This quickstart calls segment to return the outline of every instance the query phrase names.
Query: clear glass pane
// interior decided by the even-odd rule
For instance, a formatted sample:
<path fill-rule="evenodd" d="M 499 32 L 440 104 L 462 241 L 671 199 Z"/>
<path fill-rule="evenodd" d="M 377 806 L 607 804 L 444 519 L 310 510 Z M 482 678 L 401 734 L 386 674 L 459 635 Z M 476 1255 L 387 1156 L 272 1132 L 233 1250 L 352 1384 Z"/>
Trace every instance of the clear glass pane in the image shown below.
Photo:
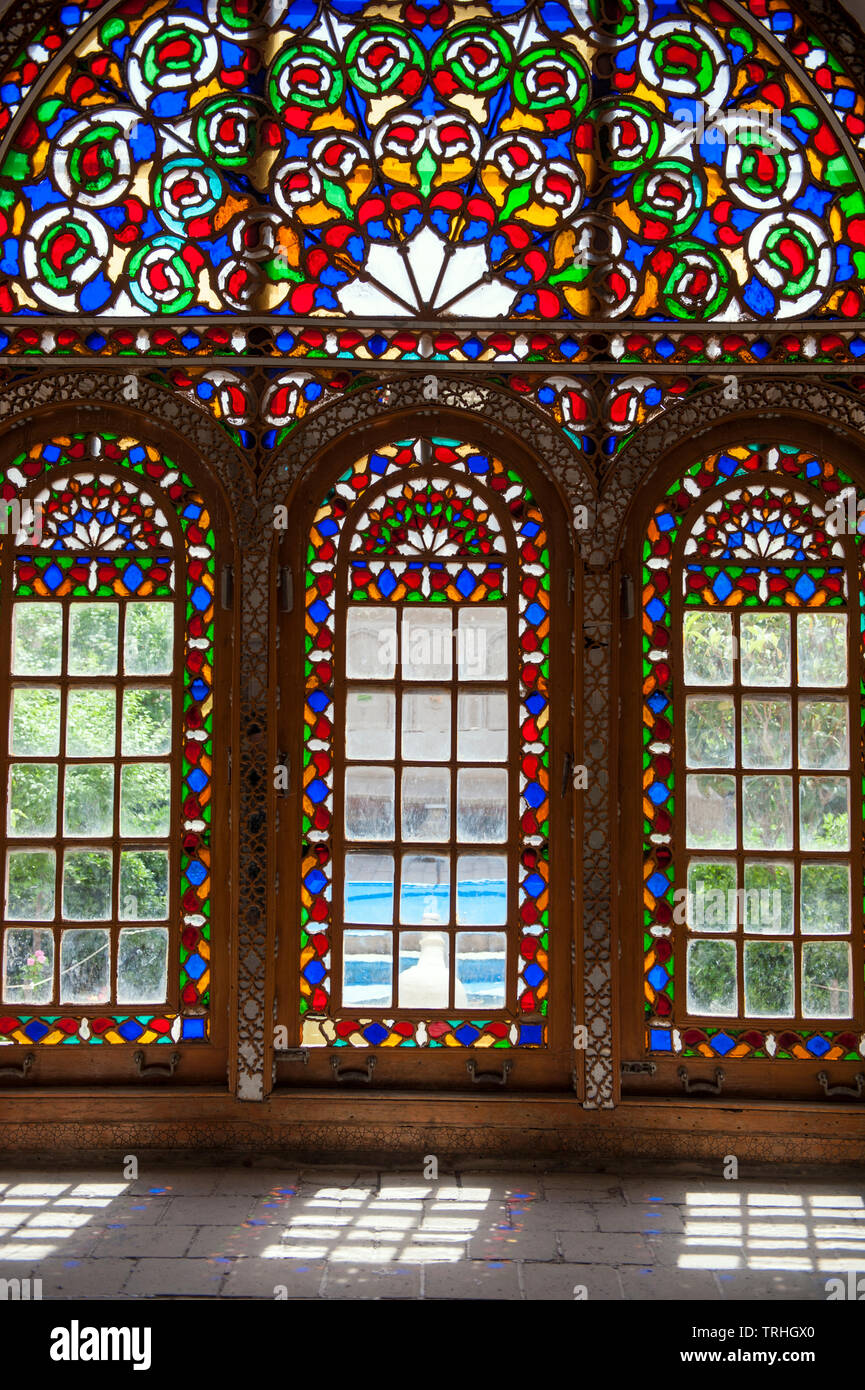
<path fill-rule="evenodd" d="M 848 768 L 849 762 L 848 721 L 848 706 L 845 700 L 799 700 L 799 767 L 821 770 Z"/>
<path fill-rule="evenodd" d="M 170 752 L 172 739 L 171 719 L 172 715 L 172 694 L 168 687 L 130 687 L 124 690 L 122 724 L 122 750 L 123 754 L 160 755 Z"/>
<path fill-rule="evenodd" d="M 502 932 L 459 932 L 456 936 L 455 970 L 457 999 L 462 992 L 467 1007 L 487 1009 L 500 1009 L 505 1007 L 506 968 L 507 954 L 506 935 Z"/>
<path fill-rule="evenodd" d="M 687 780 L 687 843 L 694 848 L 725 849 L 736 847 L 736 815 L 735 778 L 728 776 L 704 773 L 688 775 Z"/>
<path fill-rule="evenodd" d="M 802 862 L 800 883 L 801 903 L 801 930 L 805 935 L 834 935 L 848 933 L 851 925 L 850 904 L 850 866 L 844 863 Z"/>
<path fill-rule="evenodd" d="M 345 776 L 345 835 L 350 840 L 380 840 L 393 839 L 395 832 L 394 788 L 393 769 L 359 766 L 347 768 Z"/>
<path fill-rule="evenodd" d="M 68 694 L 66 740 L 66 754 L 71 757 L 113 757 L 115 753 L 116 697 L 113 689 L 83 687 L 70 689 Z"/>
<path fill-rule="evenodd" d="M 847 682 L 847 617 L 843 614 L 807 612 L 798 614 L 798 627 L 797 631 L 799 684 L 803 686 L 836 688 L 845 686 Z"/>
<path fill-rule="evenodd" d="M 167 851 L 138 849 L 120 852 L 119 908 L 120 920 L 163 920 L 168 916 L 169 896 L 168 880 L 169 858 Z"/>
<path fill-rule="evenodd" d="M 450 773 L 449 769 L 412 767 L 403 769 L 402 780 L 402 808 L 401 821 L 402 839 L 412 841 L 444 842 L 450 838 Z"/>
<path fill-rule="evenodd" d="M 777 687 L 790 685 L 790 619 L 788 614 L 743 612 L 740 618 L 740 666 L 741 680 L 744 685 Z"/>
<path fill-rule="evenodd" d="M 120 814 L 120 833 L 125 837 L 166 837 L 170 829 L 170 767 L 164 763 L 132 764 L 124 766 L 121 771 Z"/>
<path fill-rule="evenodd" d="M 62 913 L 65 919 L 78 921 L 105 920 L 111 917 L 112 879 L 112 854 L 110 850 L 77 849 L 65 853 L 63 862 Z"/>
<path fill-rule="evenodd" d="M 448 924 L 450 913 L 450 859 L 442 855 L 406 854 L 402 857 L 400 899 L 400 920 L 401 924 L 431 926 Z"/>
<path fill-rule="evenodd" d="M 62 932 L 61 940 L 60 963 L 60 998 L 62 1003 L 75 1004 L 104 1004 L 110 999 L 110 941 L 108 929 L 75 929 Z"/>
<path fill-rule="evenodd" d="M 802 998 L 803 1016 L 814 1018 L 848 1018 L 852 1012 L 851 991 L 851 951 L 848 943 L 834 942 L 810 942 L 802 945 Z"/>
<path fill-rule="evenodd" d="M 735 763 L 735 735 L 734 708 L 732 698 L 726 696 L 688 697 L 686 704 L 686 754 L 688 765 L 692 767 L 733 767 Z"/>
<path fill-rule="evenodd" d="M 346 754 L 349 759 L 375 760 L 393 758 L 395 747 L 395 720 L 396 702 L 394 692 L 370 687 L 353 687 L 348 690 L 346 700 Z"/>
<path fill-rule="evenodd" d="M 119 604 L 111 602 L 71 604 L 69 608 L 69 638 L 67 662 L 67 671 L 73 675 L 115 675 L 118 668 L 118 636 Z"/>
<path fill-rule="evenodd" d="M 63 607 L 57 603 L 39 603 L 26 600 L 13 604 L 12 661 L 12 673 L 18 675 L 52 676 L 60 674 L 62 661 L 62 637 Z"/>
<path fill-rule="evenodd" d="M 89 837 L 110 835 L 113 829 L 114 769 L 110 764 L 67 765 L 65 776 L 64 813 L 64 834 Z"/>
<path fill-rule="evenodd" d="M 759 860 L 746 862 L 744 868 L 744 895 L 743 910 L 740 917 L 747 932 L 780 935 L 792 935 L 794 928 L 794 867 L 792 863 Z"/>
<path fill-rule="evenodd" d="M 802 776 L 799 785 L 800 847 L 805 850 L 843 850 L 849 848 L 849 780 L 845 778 Z"/>
<path fill-rule="evenodd" d="M 399 960 L 398 1003 L 400 1008 L 447 1008 L 449 1000 L 449 940 L 445 934 L 433 931 L 421 932 L 399 932 Z"/>
<path fill-rule="evenodd" d="M 737 1011 L 737 969 L 735 943 L 724 940 L 693 940 L 688 943 L 687 954 L 687 1008 L 691 1015 L 734 1015 Z"/>
<path fill-rule="evenodd" d="M 394 860 L 392 855 L 348 853 L 345 857 L 344 898 L 344 922 L 375 925 L 390 925 L 393 921 L 394 899 Z"/>
<path fill-rule="evenodd" d="M 691 860 L 688 866 L 688 925 L 693 930 L 703 932 L 727 932 L 735 930 L 737 923 L 737 896 L 736 865 L 733 860 Z"/>
<path fill-rule="evenodd" d="M 151 602 L 130 602 L 125 606 L 124 669 L 127 675 L 167 675 L 173 671 L 174 621 L 174 605 L 170 602 L 155 601 Z"/>
<path fill-rule="evenodd" d="M 119 933 L 117 975 L 117 1003 L 122 1004 L 148 1004 L 165 1002 L 167 991 L 168 934 L 166 927 L 124 928 Z"/>
<path fill-rule="evenodd" d="M 5 916 L 9 920 L 46 921 L 54 918 L 55 880 L 55 854 L 53 850 L 16 850 L 8 852 L 7 861 L 6 904 Z"/>
<path fill-rule="evenodd" d="M 506 769 L 476 767 L 463 769 L 458 772 L 457 806 L 457 839 L 461 842 L 494 843 L 502 842 L 507 838 L 508 820 L 508 775 Z"/>
<path fill-rule="evenodd" d="M 53 932 L 42 929 L 34 930 L 15 928 L 5 932 L 3 972 L 3 999 L 5 1003 L 28 1006 L 50 1003 L 53 997 L 54 950 Z"/>
<path fill-rule="evenodd" d="M 793 842 L 793 807 L 792 778 L 780 776 L 745 776 L 743 780 L 743 844 L 746 849 L 791 849 Z"/>
<path fill-rule="evenodd" d="M 685 682 L 690 685 L 730 685 L 733 678 L 733 654 L 732 615 L 727 612 L 687 612 L 684 616 L 683 629 Z"/>
<path fill-rule="evenodd" d="M 508 752 L 508 697 L 504 691 L 461 691 L 458 698 L 458 758 L 462 761 L 506 762 Z"/>
<path fill-rule="evenodd" d="M 360 931 L 348 930 L 343 933 L 343 975 L 342 998 L 343 1006 L 350 1009 L 365 1007 L 387 1007 L 392 1002 L 393 940 L 391 932 Z"/>
<path fill-rule="evenodd" d="M 748 768 L 789 768 L 792 764 L 791 706 L 790 699 L 773 699 L 747 698 L 742 701 L 742 764 Z"/>
<path fill-rule="evenodd" d="M 57 765 L 19 764 L 10 766 L 8 822 L 8 834 L 13 837 L 36 837 L 51 836 L 56 832 L 57 809 Z"/>
<path fill-rule="evenodd" d="M 396 613 L 395 608 L 356 606 L 348 608 L 346 623 L 346 674 L 349 679 L 387 680 L 394 678 L 397 658 Z"/>
<path fill-rule="evenodd" d="M 744 1012 L 751 1017 L 790 1017 L 794 1011 L 794 956 L 792 943 L 769 941 L 747 941 L 744 945 Z"/>
<path fill-rule="evenodd" d="M 427 690 L 404 690 L 402 704 L 402 755 L 405 759 L 429 762 L 448 761 L 451 753 L 451 692 L 439 689 Z"/>
<path fill-rule="evenodd" d="M 451 612 L 449 608 L 413 607 L 402 612 L 402 678 L 408 681 L 450 680 L 452 676 L 454 639 Z"/>
<path fill-rule="evenodd" d="M 56 687 L 15 687 L 12 696 L 11 738 L 11 754 L 18 756 L 56 756 L 59 751 L 60 727 L 60 690 Z"/>
<path fill-rule="evenodd" d="M 457 862 L 456 885 L 456 919 L 459 926 L 495 926 L 505 924 L 507 919 L 507 858 L 503 855 L 459 855 Z"/>
<path fill-rule="evenodd" d="M 507 632 L 507 612 L 506 608 L 481 607 L 459 608 L 457 644 L 459 680 L 506 680 L 508 671 Z"/>

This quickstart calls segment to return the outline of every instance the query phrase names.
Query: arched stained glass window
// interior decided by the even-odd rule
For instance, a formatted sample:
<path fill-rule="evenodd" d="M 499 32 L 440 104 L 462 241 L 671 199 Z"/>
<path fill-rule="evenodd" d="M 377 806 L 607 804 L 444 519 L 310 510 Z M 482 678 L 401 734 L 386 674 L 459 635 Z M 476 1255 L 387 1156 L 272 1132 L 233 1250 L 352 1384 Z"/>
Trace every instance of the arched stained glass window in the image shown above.
<path fill-rule="evenodd" d="M 3 540 L 0 613 L 6 657 L 3 733 L 7 816 L 4 828 L 4 889 L 1 1035 L 6 1041 L 30 1044 L 200 1043 L 209 1037 L 210 961 L 210 861 L 214 607 L 214 540 L 208 507 L 188 477 L 163 452 L 134 438 L 103 432 L 52 437 L 16 455 L 3 472 L 3 497 L 12 524 Z"/>
<path fill-rule="evenodd" d="M 544 0 L 379 8 L 345 0 L 290 4 L 260 18 L 221 0 L 134 0 L 100 19 L 25 108 L 10 136 L 0 171 L 0 314 L 355 316 L 373 318 L 561 319 L 615 317 L 742 321 L 826 314 L 861 315 L 865 233 L 862 175 L 844 140 L 863 136 L 863 102 L 835 64 L 805 39 L 796 46 L 804 67 L 781 53 L 766 28 L 785 35 L 799 22 L 783 5 L 700 5 L 634 0 L 605 22 L 597 4 Z M 13 107 L 38 70 L 39 52 L 6 79 Z M 816 69 L 823 108 L 807 69 Z"/>
<path fill-rule="evenodd" d="M 861 634 L 865 551 L 855 523 L 856 503 L 852 479 L 832 463 L 796 446 L 740 446 L 713 455 L 673 482 L 651 517 L 643 555 L 644 967 L 646 1046 L 654 1056 L 855 1061 L 863 1044 L 862 842 L 863 832 L 861 713 L 865 672 Z"/>
<path fill-rule="evenodd" d="M 551 656 L 550 557 L 547 522 L 523 478 L 494 455 L 444 437 L 406 439 L 365 454 L 340 476 L 317 510 L 307 539 L 300 982 L 301 1042 L 313 1048 L 550 1049 L 551 844 L 554 838 L 550 791 L 553 682 L 568 687 L 568 660 Z"/>

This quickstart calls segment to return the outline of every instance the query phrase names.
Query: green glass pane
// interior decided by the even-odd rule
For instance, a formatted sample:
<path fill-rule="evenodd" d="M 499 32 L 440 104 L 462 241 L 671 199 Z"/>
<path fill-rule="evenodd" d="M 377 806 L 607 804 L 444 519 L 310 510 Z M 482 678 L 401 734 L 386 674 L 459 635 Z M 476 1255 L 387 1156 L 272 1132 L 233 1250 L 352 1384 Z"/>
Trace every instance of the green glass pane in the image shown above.
<path fill-rule="evenodd" d="M 67 661 L 67 671 L 73 675 L 112 675 L 117 673 L 117 656 L 119 605 L 113 602 L 71 603 L 69 610 L 69 641 Z"/>
<path fill-rule="evenodd" d="M 170 769 L 166 763 L 148 764 L 132 764 L 124 766 L 121 773 L 120 830 L 123 837 L 166 837 L 170 828 Z"/>
<path fill-rule="evenodd" d="M 112 689 L 83 687 L 70 689 L 68 696 L 66 739 L 66 754 L 70 757 L 113 757 L 115 752 L 116 696 Z"/>
<path fill-rule="evenodd" d="M 51 921 L 54 915 L 55 875 L 55 854 L 53 850 L 15 850 L 9 852 L 7 860 L 6 904 L 6 920 Z"/>
<path fill-rule="evenodd" d="M 17 764 L 10 768 L 8 820 L 8 834 L 15 837 L 28 836 L 32 837 L 49 836 L 55 834 L 57 815 L 57 765 Z"/>
<path fill-rule="evenodd" d="M 13 607 L 12 670 L 15 675 L 35 675 L 46 676 L 57 675 L 61 672 L 63 610 L 61 605 L 54 603 L 37 603 L 28 601 L 15 603 Z"/>
<path fill-rule="evenodd" d="M 56 756 L 59 751 L 60 725 L 60 688 L 49 686 L 34 687 L 17 687 L 12 692 L 11 753 L 18 756 Z"/>
<path fill-rule="evenodd" d="M 64 805 L 64 834 L 90 837 L 111 835 L 113 828 L 114 781 L 114 768 L 109 764 L 90 764 L 86 765 L 71 765 L 66 767 Z"/>
<path fill-rule="evenodd" d="M 133 603 L 126 605 L 124 647 L 124 669 L 127 675 L 169 675 L 173 669 L 174 623 L 174 604 L 167 602 Z"/>

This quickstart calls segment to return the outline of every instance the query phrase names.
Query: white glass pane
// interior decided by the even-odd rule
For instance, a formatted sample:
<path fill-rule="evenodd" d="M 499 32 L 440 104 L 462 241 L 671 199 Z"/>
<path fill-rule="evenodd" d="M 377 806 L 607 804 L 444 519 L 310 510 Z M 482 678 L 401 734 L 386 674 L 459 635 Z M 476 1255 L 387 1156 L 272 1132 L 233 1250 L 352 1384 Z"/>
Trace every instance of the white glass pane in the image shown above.
<path fill-rule="evenodd" d="M 402 702 L 402 758 L 413 761 L 436 762 L 449 760 L 451 752 L 451 691 L 439 689 L 427 690 L 404 690 Z"/>
<path fill-rule="evenodd" d="M 118 668 L 118 642 L 119 604 L 111 602 L 71 604 L 69 610 L 69 629 L 67 671 L 73 675 L 115 675 Z"/>
<path fill-rule="evenodd" d="M 114 786 L 114 767 L 109 763 L 68 764 L 65 775 L 64 813 L 64 834 L 89 837 L 94 836 L 100 837 L 111 835 L 113 828 Z"/>
<path fill-rule="evenodd" d="M 111 850 L 79 849 L 65 852 L 63 863 L 62 912 L 65 919 L 78 921 L 105 920 L 111 917 L 113 862 Z"/>
<path fill-rule="evenodd" d="M 490 926 L 505 925 L 507 918 L 507 858 L 503 855 L 459 855 L 457 862 L 456 891 L 456 917 L 458 925 L 469 926 Z"/>
<path fill-rule="evenodd" d="M 101 687 L 79 687 L 70 689 L 68 694 L 66 732 L 66 754 L 70 757 L 113 757 L 115 753 L 116 694 L 114 690 Z"/>
<path fill-rule="evenodd" d="M 845 778 L 829 777 L 801 776 L 799 786 L 800 846 L 806 850 L 845 850 L 849 848 L 849 780 Z"/>
<path fill-rule="evenodd" d="M 12 850 L 7 857 L 6 904 L 5 913 L 7 920 L 45 921 L 53 919 L 55 891 L 55 852 L 51 850 Z"/>
<path fill-rule="evenodd" d="M 785 861 L 752 860 L 744 864 L 744 898 L 740 918 L 747 932 L 777 935 L 792 935 L 794 928 L 794 864 Z"/>
<path fill-rule="evenodd" d="M 808 935 L 836 935 L 848 933 L 851 925 L 850 906 L 850 865 L 845 863 L 807 862 L 801 864 L 801 931 Z"/>
<path fill-rule="evenodd" d="M 57 765 L 17 764 L 10 767 L 9 780 L 8 833 L 10 837 L 35 837 L 50 836 L 55 833 L 57 814 Z"/>
<path fill-rule="evenodd" d="M 53 998 L 54 952 L 53 932 L 42 929 L 14 929 L 5 932 L 3 967 L 3 999 L 5 1003 L 28 1006 L 49 1003 Z"/>
<path fill-rule="evenodd" d="M 734 942 L 721 939 L 705 940 L 690 940 L 687 950 L 687 1006 L 689 1014 L 730 1016 L 737 1012 L 737 977 L 736 948 Z"/>
<path fill-rule="evenodd" d="M 349 759 L 376 760 L 390 759 L 394 756 L 395 740 L 395 718 L 396 702 L 393 692 L 369 687 L 351 687 L 347 693 L 346 702 L 346 754 Z"/>
<path fill-rule="evenodd" d="M 507 610 L 503 608 L 481 607 L 464 608 L 459 609 L 457 645 L 459 680 L 506 680 L 508 671 L 507 648 Z"/>
<path fill-rule="evenodd" d="M 110 937 L 107 929 L 76 929 L 64 931 L 61 937 L 60 966 L 60 1002 L 70 1004 L 104 1004 L 110 999 Z"/>
<path fill-rule="evenodd" d="M 744 612 L 740 616 L 740 664 L 741 680 L 744 685 L 776 687 L 790 685 L 790 619 L 788 614 Z"/>
<path fill-rule="evenodd" d="M 401 826 L 403 839 L 410 841 L 444 842 L 450 838 L 450 773 L 448 769 L 412 767 L 403 769 L 402 782 L 402 813 Z"/>
<path fill-rule="evenodd" d="M 793 845 L 793 803 L 792 778 L 781 776 L 748 776 L 743 778 L 742 794 L 743 798 L 743 844 L 746 849 L 791 849 Z"/>
<path fill-rule="evenodd" d="M 841 1018 L 849 1017 L 852 1011 L 851 994 L 851 951 L 848 943 L 833 941 L 829 942 L 809 942 L 802 946 L 802 1004 L 804 1017 Z"/>
<path fill-rule="evenodd" d="M 791 707 L 790 699 L 744 698 L 742 705 L 742 765 L 747 768 L 789 768 L 792 762 Z"/>
<path fill-rule="evenodd" d="M 119 932 L 117 975 L 117 1000 L 118 1004 L 149 1003 L 165 1002 L 167 990 L 168 930 L 161 927 L 125 928 Z"/>
<path fill-rule="evenodd" d="M 163 838 L 168 835 L 170 827 L 170 769 L 167 763 L 126 764 L 121 771 L 120 810 L 120 831 L 123 836 Z"/>
<path fill-rule="evenodd" d="M 396 610 L 392 608 L 353 606 L 348 609 L 346 621 L 346 674 L 349 679 L 362 679 L 381 680 L 392 679 L 395 673 L 397 651 L 396 628 Z"/>
<path fill-rule="evenodd" d="M 508 697 L 504 691 L 461 691 L 458 698 L 458 758 L 462 761 L 506 762 L 508 752 Z"/>
<path fill-rule="evenodd" d="M 135 849 L 120 854 L 119 917 L 123 920 L 159 920 L 167 918 L 169 905 L 169 856 L 166 850 Z"/>
<path fill-rule="evenodd" d="M 460 770 L 458 774 L 457 809 L 457 839 L 462 842 L 490 843 L 503 841 L 507 838 L 508 820 L 508 775 L 505 769 L 474 767 Z"/>
<path fill-rule="evenodd" d="M 689 612 L 685 614 L 683 625 L 684 663 L 685 682 L 690 685 L 728 685 L 732 683 L 733 673 L 732 663 L 733 659 L 732 616 L 728 612 Z"/>
<path fill-rule="evenodd" d="M 402 857 L 400 899 L 400 923 L 407 925 L 435 926 L 448 924 L 450 912 L 450 859 L 442 855 L 407 854 Z"/>
<path fill-rule="evenodd" d="M 736 848 L 736 816 L 735 779 L 729 776 L 710 774 L 692 774 L 687 777 L 686 803 L 687 807 L 687 843 L 695 848 L 721 849 Z"/>
<path fill-rule="evenodd" d="M 837 688 L 847 684 L 847 617 L 843 614 L 817 613 L 799 613 L 797 631 L 799 684 L 803 686 Z"/>
<path fill-rule="evenodd" d="M 61 672 L 63 607 L 58 603 L 36 603 L 28 600 L 15 603 L 13 607 L 12 672 L 18 675 L 57 675 Z"/>
<path fill-rule="evenodd" d="M 122 753 L 129 755 L 160 755 L 170 752 L 172 739 L 172 692 L 168 687 L 147 686 L 143 687 L 129 687 L 124 691 L 122 722 Z"/>
<path fill-rule="evenodd" d="M 174 605 L 169 602 L 129 602 L 125 608 L 124 667 L 127 675 L 168 675 L 173 671 Z"/>
<path fill-rule="evenodd" d="M 56 756 L 59 751 L 60 727 L 60 690 L 56 687 L 15 687 L 12 698 L 11 735 L 11 753 L 18 756 Z"/>
<path fill-rule="evenodd" d="M 399 962 L 398 1003 L 401 1008 L 447 1008 L 449 999 L 449 942 L 445 933 L 428 932 L 401 932 L 399 942 Z"/>
<path fill-rule="evenodd" d="M 846 769 L 849 764 L 848 719 L 848 708 L 846 700 L 799 700 L 799 767 L 819 770 Z"/>
<path fill-rule="evenodd" d="M 733 767 L 735 763 L 735 725 L 733 699 L 727 696 L 691 696 L 686 700 L 686 752 L 687 762 L 690 767 Z"/>
<path fill-rule="evenodd" d="M 344 922 L 377 925 L 390 925 L 393 920 L 394 890 L 394 862 L 393 855 L 348 853 L 345 857 L 344 900 Z"/>
<path fill-rule="evenodd" d="M 701 932 L 728 932 L 737 929 L 737 898 L 736 865 L 734 860 L 701 860 L 690 860 L 688 868 L 688 924 L 691 930 Z"/>
<path fill-rule="evenodd" d="M 794 1011 L 794 959 L 792 943 L 772 941 L 747 941 L 744 946 L 744 1001 L 745 1013 L 752 1017 L 790 1017 Z"/>
<path fill-rule="evenodd" d="M 342 1000 L 343 1006 L 350 1009 L 365 1007 L 388 1007 L 392 1000 L 393 952 L 392 933 L 381 931 L 364 931 L 348 930 L 343 933 L 343 967 Z"/>
<path fill-rule="evenodd" d="M 505 1008 L 506 966 L 507 957 L 506 936 L 504 932 L 459 932 L 456 936 L 456 953 L 455 962 L 457 995 L 461 990 L 465 997 L 466 1006 L 474 1008 L 495 1009 Z"/>
<path fill-rule="evenodd" d="M 402 627 L 401 675 L 407 681 L 451 680 L 453 667 L 453 631 L 451 610 L 447 608 L 412 607 L 403 610 Z"/>
<path fill-rule="evenodd" d="M 347 768 L 345 776 L 345 835 L 350 840 L 382 840 L 393 839 L 395 830 L 394 795 L 394 774 L 392 769 L 358 766 Z"/>

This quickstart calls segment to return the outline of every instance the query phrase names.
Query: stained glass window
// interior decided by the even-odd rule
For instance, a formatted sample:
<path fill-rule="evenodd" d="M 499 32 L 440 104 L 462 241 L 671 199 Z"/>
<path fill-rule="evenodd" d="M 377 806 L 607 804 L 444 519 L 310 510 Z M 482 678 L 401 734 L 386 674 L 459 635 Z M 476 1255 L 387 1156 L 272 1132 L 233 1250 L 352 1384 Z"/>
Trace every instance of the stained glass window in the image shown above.
<path fill-rule="evenodd" d="M 863 1039 L 861 858 L 863 826 L 861 751 L 863 539 L 856 531 L 856 499 L 851 479 L 829 462 L 794 446 L 767 447 L 733 447 L 695 465 L 671 486 L 651 518 L 644 551 L 643 594 L 644 886 L 646 1023 L 649 1050 L 719 1057 L 855 1058 Z"/>
<path fill-rule="evenodd" d="M 742 320 L 861 314 L 865 234 L 862 178 L 802 71 L 781 59 L 765 28 L 787 35 L 795 21 L 785 8 L 698 6 L 679 0 L 629 0 L 606 22 L 594 1 L 369 6 L 354 0 L 297 0 L 261 18 L 231 0 L 129 0 L 97 23 L 27 106 L 0 166 L 0 313 L 159 316 L 257 314 L 473 319 L 645 318 Z M 817 71 L 852 139 L 864 131 L 863 103 L 830 60 Z M 3 87 L 13 107 L 39 66 L 28 57 Z M 819 64 L 820 50 L 802 39 L 795 50 L 807 67 Z"/>
<path fill-rule="evenodd" d="M 358 1047 L 542 1047 L 548 1027 L 550 612 L 549 552 L 544 517 L 521 477 L 495 457 L 448 438 L 409 439 L 364 455 L 340 477 L 316 513 L 309 537 L 306 576 L 306 669 L 300 989 L 304 1044 Z"/>
<path fill-rule="evenodd" d="M 208 1033 L 210 934 L 210 822 L 214 544 L 207 507 L 187 476 L 157 449 L 130 437 L 103 434 L 55 436 L 17 455 L 4 472 L 3 493 L 16 524 L 3 545 L 2 616 L 9 705 L 4 723 L 7 763 L 1 1033 L 7 1040 L 24 1043 L 149 1043 L 204 1040 Z"/>

